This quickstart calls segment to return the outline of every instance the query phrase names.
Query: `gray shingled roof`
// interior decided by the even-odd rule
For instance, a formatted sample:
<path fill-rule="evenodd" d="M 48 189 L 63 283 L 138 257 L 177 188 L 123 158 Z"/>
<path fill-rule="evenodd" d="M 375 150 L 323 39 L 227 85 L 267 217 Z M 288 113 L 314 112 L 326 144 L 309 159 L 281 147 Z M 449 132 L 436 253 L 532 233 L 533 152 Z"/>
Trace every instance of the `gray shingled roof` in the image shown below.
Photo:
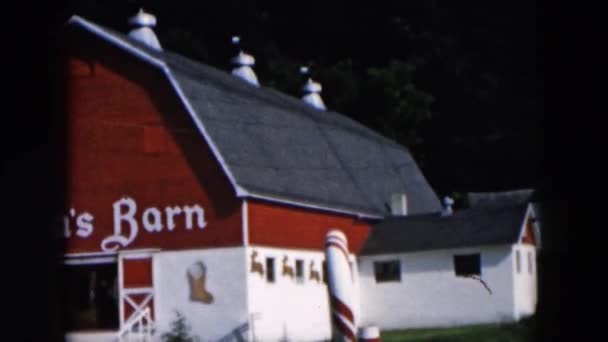
<path fill-rule="evenodd" d="M 386 207 L 392 193 L 405 192 L 408 196 L 409 212 L 414 214 L 441 211 L 440 202 L 416 164 L 407 149 L 339 113 L 315 110 L 298 99 L 268 88 L 251 86 L 228 73 L 194 61 L 168 51 L 156 51 L 140 44 L 124 35 L 91 23 L 79 17 L 73 17 L 69 25 L 87 29 L 106 39 L 110 39 L 163 61 L 206 131 L 237 186 L 244 190 L 242 197 L 270 197 L 327 208 L 381 216 L 387 214 Z"/>
<path fill-rule="evenodd" d="M 484 207 L 472 208 L 455 211 L 452 216 L 442 217 L 436 214 L 429 214 L 388 218 L 372 227 L 370 235 L 362 249 L 361 254 L 366 255 L 408 252 L 503 244 L 512 244 L 517 242 L 520 234 L 527 210 L 527 204 L 516 204 L 500 207 Z"/>

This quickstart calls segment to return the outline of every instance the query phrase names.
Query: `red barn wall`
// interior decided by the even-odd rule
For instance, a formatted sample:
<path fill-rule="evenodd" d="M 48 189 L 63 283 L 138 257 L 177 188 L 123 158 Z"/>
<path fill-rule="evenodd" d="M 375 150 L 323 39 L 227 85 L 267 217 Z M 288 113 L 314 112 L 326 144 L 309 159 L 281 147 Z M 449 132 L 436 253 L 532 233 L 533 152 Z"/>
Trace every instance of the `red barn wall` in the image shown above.
<path fill-rule="evenodd" d="M 525 244 L 536 245 L 536 242 L 534 237 L 532 218 L 531 220 L 530 218 L 526 221 L 524 234 L 521 242 Z"/>
<path fill-rule="evenodd" d="M 345 233 L 348 239 L 349 251 L 353 253 L 358 253 L 362 247 L 365 240 L 369 236 L 370 227 L 368 223 L 349 216 L 289 206 L 284 206 L 257 201 L 248 201 L 249 229 L 249 244 L 276 247 L 322 250 L 324 246 L 326 234 L 333 229 L 338 229 Z"/>
<path fill-rule="evenodd" d="M 124 197 L 132 198 L 137 204 L 136 218 L 139 225 L 138 237 L 126 248 L 133 249 L 144 248 L 183 249 L 207 246 L 230 246 L 243 244 L 240 201 L 235 197 L 233 188 L 161 70 L 97 38 L 82 32 L 75 32 L 70 37 L 67 58 L 67 81 L 68 91 L 67 194 L 66 215 L 73 208 L 76 216 L 88 211 L 94 217 L 92 234 L 85 238 L 76 235 L 76 219 L 68 214 L 71 237 L 66 240 L 67 253 L 101 251 L 101 241 L 114 233 L 113 203 Z M 204 207 L 207 226 L 201 230 L 195 225 L 192 230 L 185 230 L 184 215 L 177 215 L 175 230 L 167 231 L 164 211 L 162 223 L 165 228 L 160 232 L 148 232 L 142 227 L 141 216 L 145 208 L 156 207 L 162 212 L 166 206 L 196 205 Z"/>

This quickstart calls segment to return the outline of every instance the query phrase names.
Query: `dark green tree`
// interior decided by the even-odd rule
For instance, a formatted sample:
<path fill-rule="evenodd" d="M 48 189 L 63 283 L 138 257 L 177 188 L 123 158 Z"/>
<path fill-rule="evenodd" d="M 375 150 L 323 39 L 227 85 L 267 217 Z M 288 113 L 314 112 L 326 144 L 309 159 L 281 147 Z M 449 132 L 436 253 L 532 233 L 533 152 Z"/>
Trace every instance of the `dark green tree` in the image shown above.
<path fill-rule="evenodd" d="M 176 311 L 176 318 L 171 324 L 171 331 L 167 332 L 162 335 L 162 342 L 194 342 L 198 340 L 196 337 L 192 336 L 190 332 L 191 328 L 187 323 L 185 318 L 180 312 Z"/>
<path fill-rule="evenodd" d="M 414 76 L 417 66 L 410 61 L 393 60 L 385 67 L 372 67 L 367 70 L 368 82 L 366 82 L 370 95 L 374 95 L 373 101 L 376 108 L 374 112 L 378 122 L 377 127 L 389 137 L 411 147 L 421 143 L 423 138 L 420 127 L 431 118 L 431 105 L 434 100 L 433 96 L 416 86 Z"/>

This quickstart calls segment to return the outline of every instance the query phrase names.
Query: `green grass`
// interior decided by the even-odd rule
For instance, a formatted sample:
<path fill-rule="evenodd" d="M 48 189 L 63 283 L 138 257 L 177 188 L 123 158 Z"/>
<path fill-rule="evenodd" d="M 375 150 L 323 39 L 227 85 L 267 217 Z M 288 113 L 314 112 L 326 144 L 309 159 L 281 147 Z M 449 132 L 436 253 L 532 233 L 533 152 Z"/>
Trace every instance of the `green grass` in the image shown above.
<path fill-rule="evenodd" d="M 531 320 L 525 320 L 518 323 L 508 324 L 495 324 L 477 325 L 449 328 L 417 329 L 381 332 L 381 341 L 386 342 L 404 341 L 429 342 L 441 341 L 454 342 L 468 342 L 485 341 L 491 342 L 532 341 L 533 323 Z"/>

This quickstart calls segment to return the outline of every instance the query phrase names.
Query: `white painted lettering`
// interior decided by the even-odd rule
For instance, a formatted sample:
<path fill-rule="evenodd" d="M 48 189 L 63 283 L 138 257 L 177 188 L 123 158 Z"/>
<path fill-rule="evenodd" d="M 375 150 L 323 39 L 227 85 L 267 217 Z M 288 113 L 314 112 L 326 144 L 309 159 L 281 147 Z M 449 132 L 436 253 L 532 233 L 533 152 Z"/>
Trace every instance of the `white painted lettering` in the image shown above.
<path fill-rule="evenodd" d="M 142 216 L 143 225 L 145 230 L 152 233 L 155 232 L 159 232 L 163 229 L 162 223 L 161 212 L 157 208 L 151 207 L 152 208 L 147 208 L 144 212 Z M 152 222 L 150 221 L 152 217 Z"/>
<path fill-rule="evenodd" d="M 192 228 L 192 217 L 195 212 L 197 215 L 197 224 L 200 229 L 201 229 L 205 228 L 207 224 L 205 221 L 203 208 L 198 205 L 193 205 L 195 206 L 185 206 L 184 205 L 183 210 L 186 215 L 186 229 L 191 230 Z"/>
<path fill-rule="evenodd" d="M 192 230 L 195 225 L 200 229 L 204 229 L 207 225 L 204 209 L 200 205 L 172 206 L 167 206 L 162 209 L 155 207 L 146 208 L 140 216 L 137 209 L 137 205 L 134 199 L 126 197 L 113 203 L 113 232 L 101 241 L 101 249 L 105 251 L 114 251 L 128 246 L 134 242 L 139 233 L 139 224 L 143 225 L 144 230 L 148 233 L 157 233 L 162 232 L 165 226 L 169 232 L 176 230 L 179 220 L 179 215 L 184 214 L 186 230 Z M 63 236 L 70 239 L 75 235 L 81 238 L 90 238 L 94 231 L 94 216 L 88 212 L 77 213 L 74 208 L 70 208 L 66 214 L 62 216 L 63 222 Z M 163 223 L 163 209 L 166 216 L 166 223 Z"/>
<path fill-rule="evenodd" d="M 165 208 L 165 212 L 167 216 L 167 227 L 169 231 L 173 231 L 175 227 L 174 216 L 179 214 L 182 212 L 181 208 L 177 206 L 171 207 L 169 207 L 169 206 Z"/>
<path fill-rule="evenodd" d="M 116 251 L 120 246 L 125 247 L 133 241 L 137 235 L 138 231 L 138 226 L 136 221 L 133 217 L 136 211 L 136 204 L 134 200 L 130 198 L 124 198 L 113 203 L 114 219 L 114 235 L 105 238 L 101 244 L 102 249 L 106 251 Z M 122 235 L 122 221 L 126 221 L 129 225 L 129 233 L 128 237 Z M 121 207 L 127 206 L 127 213 L 122 213 L 121 208 Z"/>
<path fill-rule="evenodd" d="M 64 234 L 65 238 L 69 238 L 71 235 L 70 229 L 69 217 L 66 215 L 64 215 L 63 218 Z"/>
<path fill-rule="evenodd" d="M 80 236 L 85 238 L 91 235 L 93 231 L 93 217 L 90 213 L 86 212 L 84 212 L 77 217 L 77 219 L 76 223 L 78 228 L 76 232 L 76 235 Z"/>

